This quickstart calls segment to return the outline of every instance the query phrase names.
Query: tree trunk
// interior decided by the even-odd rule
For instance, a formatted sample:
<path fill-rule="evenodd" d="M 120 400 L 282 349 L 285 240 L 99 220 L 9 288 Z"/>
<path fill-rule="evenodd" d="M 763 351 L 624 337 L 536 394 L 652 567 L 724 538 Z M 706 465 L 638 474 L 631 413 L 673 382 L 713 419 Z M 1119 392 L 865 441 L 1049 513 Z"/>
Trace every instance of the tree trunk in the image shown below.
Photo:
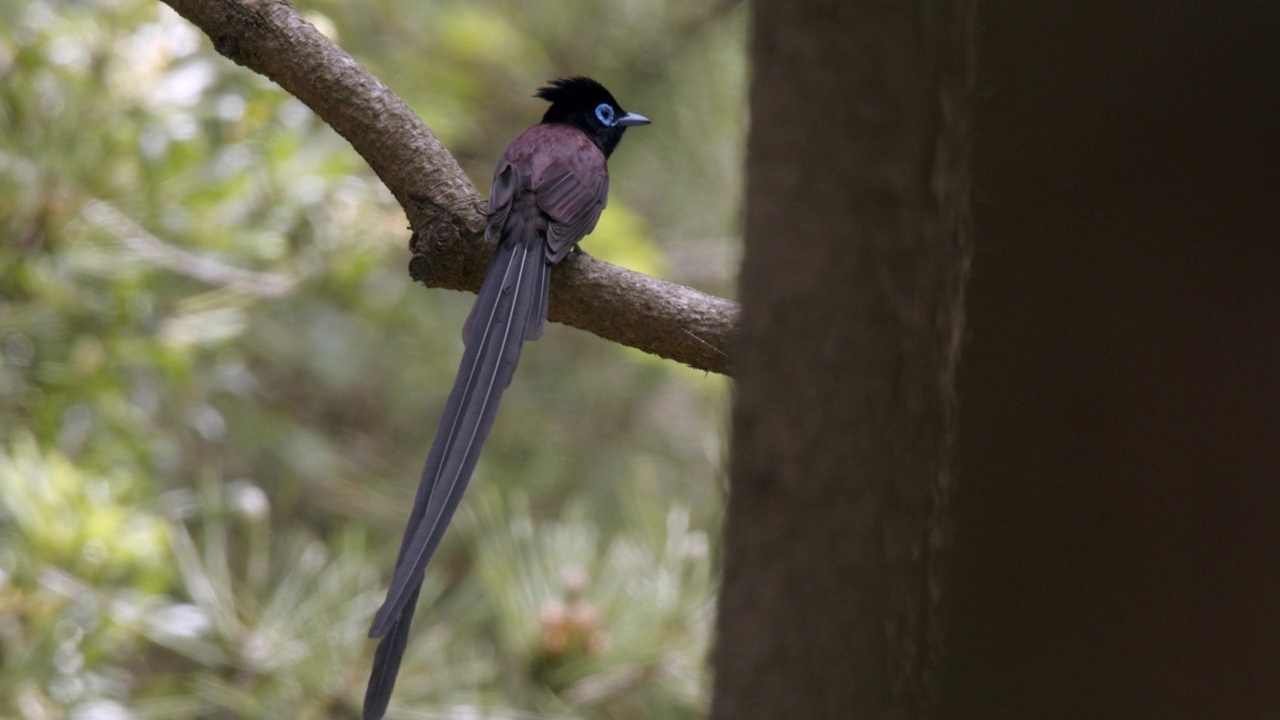
<path fill-rule="evenodd" d="M 980 61 L 984 101 L 977 116 L 974 165 L 984 198 L 974 214 L 977 240 L 961 396 L 959 469 L 948 662 L 940 703 L 954 720 L 1021 719 L 1280 718 L 1280 131 L 1280 12 L 1269 2 L 1165 3 L 1147 13 L 1117 2 L 1034 3 L 996 0 L 984 4 Z"/>
<path fill-rule="evenodd" d="M 937 559 L 943 535 L 952 440 L 953 377 L 961 330 L 968 192 L 965 107 L 968 72 L 969 16 L 967 3 L 755 2 L 745 254 L 740 287 L 743 310 L 733 422 L 730 495 L 724 541 L 724 574 L 714 658 L 713 720 L 919 717 L 930 702 L 936 643 Z"/>

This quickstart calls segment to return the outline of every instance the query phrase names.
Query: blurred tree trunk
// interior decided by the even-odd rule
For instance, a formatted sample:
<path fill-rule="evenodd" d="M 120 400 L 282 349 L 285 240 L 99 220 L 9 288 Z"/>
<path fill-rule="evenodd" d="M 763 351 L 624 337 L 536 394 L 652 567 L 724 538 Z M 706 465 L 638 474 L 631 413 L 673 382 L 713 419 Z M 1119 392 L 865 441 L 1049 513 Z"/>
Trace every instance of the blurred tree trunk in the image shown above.
<path fill-rule="evenodd" d="M 1280 168 L 1280 10 L 1268 2 L 1166 3 L 1151 12 L 1104 0 L 1056 4 L 992 0 L 982 4 L 980 63 L 984 101 L 976 114 L 974 167 L 984 201 L 975 208 L 976 245 L 961 396 L 960 427 L 951 622 L 940 706 L 954 719 L 1280 718 Z"/>
<path fill-rule="evenodd" d="M 968 80 L 969 4 L 843 2 L 828 0 L 755 3 L 745 254 L 739 288 L 745 316 L 738 348 L 730 495 L 724 542 L 724 576 L 714 658 L 716 681 L 711 717 L 719 720 L 919 717 L 930 702 L 936 643 L 937 553 L 943 534 L 952 437 L 953 376 L 961 328 L 968 190 L 964 103 Z"/>

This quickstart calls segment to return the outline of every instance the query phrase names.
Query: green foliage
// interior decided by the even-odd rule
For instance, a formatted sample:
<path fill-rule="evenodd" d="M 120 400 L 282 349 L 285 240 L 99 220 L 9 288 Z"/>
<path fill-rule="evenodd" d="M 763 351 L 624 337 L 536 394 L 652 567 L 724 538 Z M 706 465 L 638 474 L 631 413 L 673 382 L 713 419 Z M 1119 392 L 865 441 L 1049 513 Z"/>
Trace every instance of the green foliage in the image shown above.
<path fill-rule="evenodd" d="M 43 698 L 31 669 L 40 667 L 50 693 L 62 700 L 81 700 L 114 683 L 112 672 L 117 662 L 139 651 L 140 641 L 117 621 L 136 602 L 173 589 L 173 574 L 168 548 L 168 528 L 162 516 L 150 509 L 153 501 L 140 479 L 119 471 L 96 474 L 75 465 L 57 451 L 42 452 L 31 435 L 19 435 L 9 447 L 0 449 L 0 619 L 0 697 L 42 704 Z"/>
<path fill-rule="evenodd" d="M 710 628 L 712 591 L 709 545 L 705 532 L 689 528 L 689 512 L 677 503 L 661 514 L 662 503 L 641 493 L 630 493 L 632 513 L 621 532 L 606 542 L 600 536 L 598 527 L 572 512 L 573 519 L 538 528 L 525 511 L 508 512 L 495 500 L 479 503 L 483 519 L 479 533 L 479 570 L 486 597 L 493 598 L 504 656 L 516 659 L 538 687 L 553 690 L 555 703 L 548 710 L 561 713 L 585 708 L 609 717 L 699 717 L 705 684 L 702 666 Z M 649 685 L 659 691 L 636 692 Z"/>
<path fill-rule="evenodd" d="M 303 106 L 268 81 L 214 54 L 207 39 L 161 4 L 137 0 L 0 0 L 0 218 L 0 716 L 18 718 L 351 717 L 362 695 L 374 644 L 364 636 L 390 570 L 417 475 L 460 353 L 459 330 L 472 297 L 414 288 L 408 279 L 404 215 L 357 155 Z M 718 518 L 724 382 L 556 325 L 526 350 L 455 528 L 428 572 L 415 636 L 392 714 L 432 718 L 449 711 L 487 716 L 678 717 L 698 715 L 706 697 L 702 665 L 713 597 L 708 543 Z M 587 72 L 606 81 L 628 107 L 654 118 L 655 126 L 630 135 L 614 159 L 611 204 L 585 249 L 630 267 L 727 294 L 730 275 L 697 261 L 735 232 L 742 130 L 743 16 L 726 3 L 566 2 L 552 14 L 512 0 L 329 2 L 298 7 L 409 102 L 443 139 L 483 191 L 504 143 L 543 112 L 530 92 L 549 77 Z"/>

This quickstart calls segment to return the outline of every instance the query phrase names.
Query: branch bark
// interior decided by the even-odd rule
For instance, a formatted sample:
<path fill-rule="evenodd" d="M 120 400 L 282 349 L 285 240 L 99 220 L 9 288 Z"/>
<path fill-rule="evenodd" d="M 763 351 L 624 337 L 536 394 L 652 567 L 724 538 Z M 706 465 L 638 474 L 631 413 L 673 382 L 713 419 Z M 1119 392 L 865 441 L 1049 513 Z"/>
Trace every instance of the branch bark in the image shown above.
<path fill-rule="evenodd" d="M 346 139 L 367 162 L 404 209 L 412 229 L 410 275 L 427 286 L 475 292 L 480 286 L 493 249 L 482 241 L 485 203 L 445 146 L 393 92 L 296 13 L 291 4 L 277 0 L 163 0 L 168 5 L 207 34 L 219 54 L 269 78 L 310 107 L 326 123 Z M 736 332 L 739 314 L 737 303 L 633 272 L 579 253 L 554 269 L 549 319 L 695 368 L 728 375 L 732 370 L 728 349 Z"/>

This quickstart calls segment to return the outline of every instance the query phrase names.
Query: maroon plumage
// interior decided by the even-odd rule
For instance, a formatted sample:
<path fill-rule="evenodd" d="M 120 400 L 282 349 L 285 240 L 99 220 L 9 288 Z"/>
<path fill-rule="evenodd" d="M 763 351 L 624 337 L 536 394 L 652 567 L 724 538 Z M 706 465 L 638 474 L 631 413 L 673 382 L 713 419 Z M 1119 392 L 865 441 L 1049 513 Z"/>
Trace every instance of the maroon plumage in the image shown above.
<path fill-rule="evenodd" d="M 524 341 L 538 338 L 545 328 L 551 266 L 561 261 L 585 235 L 592 231 L 608 199 L 607 160 L 626 127 L 649 123 L 644 117 L 624 112 L 604 87 L 586 77 L 554 81 L 537 95 L 553 103 L 540 124 L 525 131 L 509 145 L 496 169 L 490 193 L 486 240 L 496 244 L 495 255 L 463 332 L 466 350 L 429 453 L 386 600 L 375 616 L 370 637 L 384 637 L 377 650 L 364 705 L 364 720 L 376 720 L 384 715 L 400 665 L 426 564 L 438 545 L 473 472 L 485 437 L 491 428 L 501 396 L 513 376 Z"/>

